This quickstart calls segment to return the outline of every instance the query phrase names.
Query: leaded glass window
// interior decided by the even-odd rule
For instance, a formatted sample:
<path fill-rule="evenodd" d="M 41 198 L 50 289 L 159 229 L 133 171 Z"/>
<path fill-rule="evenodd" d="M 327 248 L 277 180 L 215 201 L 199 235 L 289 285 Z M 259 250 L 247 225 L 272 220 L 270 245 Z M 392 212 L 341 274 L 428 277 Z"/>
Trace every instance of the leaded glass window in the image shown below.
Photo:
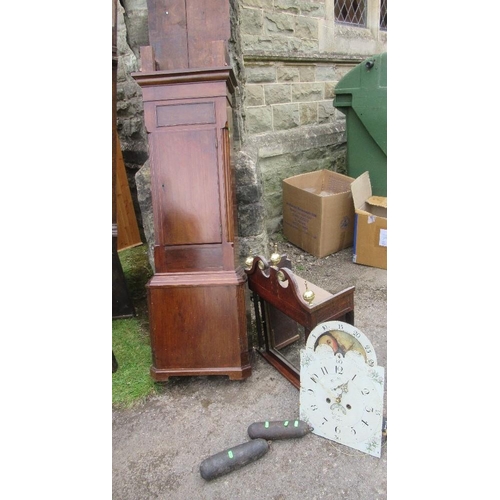
<path fill-rule="evenodd" d="M 380 25 L 379 25 L 381 30 L 387 30 L 387 0 L 381 0 L 380 13 Z"/>
<path fill-rule="evenodd" d="M 335 21 L 338 23 L 343 23 L 366 27 L 366 0 L 335 0 L 334 9 Z"/>

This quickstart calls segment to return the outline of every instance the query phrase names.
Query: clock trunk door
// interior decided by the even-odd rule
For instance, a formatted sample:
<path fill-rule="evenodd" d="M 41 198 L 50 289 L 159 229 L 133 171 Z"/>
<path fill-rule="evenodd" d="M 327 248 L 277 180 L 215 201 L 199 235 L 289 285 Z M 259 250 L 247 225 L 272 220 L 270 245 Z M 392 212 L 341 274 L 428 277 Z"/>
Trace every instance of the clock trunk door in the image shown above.
<path fill-rule="evenodd" d="M 217 152 L 217 133 L 215 128 L 201 128 L 154 132 L 152 140 L 152 184 L 155 190 L 155 226 L 156 244 L 164 246 L 218 244 L 222 242 L 222 229 L 220 207 Z"/>

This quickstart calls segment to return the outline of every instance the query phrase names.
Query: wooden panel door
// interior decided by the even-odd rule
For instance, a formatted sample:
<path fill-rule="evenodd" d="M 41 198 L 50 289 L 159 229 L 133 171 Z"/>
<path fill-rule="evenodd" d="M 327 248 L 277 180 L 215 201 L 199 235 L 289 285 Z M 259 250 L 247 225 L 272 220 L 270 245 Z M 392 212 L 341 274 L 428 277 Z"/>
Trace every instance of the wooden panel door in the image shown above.
<path fill-rule="evenodd" d="M 218 172 L 217 149 L 217 132 L 215 128 L 206 129 L 172 130 L 153 133 L 152 141 L 152 184 L 155 190 L 155 205 L 157 212 L 155 219 L 155 229 L 156 245 L 185 245 L 222 243 Z"/>

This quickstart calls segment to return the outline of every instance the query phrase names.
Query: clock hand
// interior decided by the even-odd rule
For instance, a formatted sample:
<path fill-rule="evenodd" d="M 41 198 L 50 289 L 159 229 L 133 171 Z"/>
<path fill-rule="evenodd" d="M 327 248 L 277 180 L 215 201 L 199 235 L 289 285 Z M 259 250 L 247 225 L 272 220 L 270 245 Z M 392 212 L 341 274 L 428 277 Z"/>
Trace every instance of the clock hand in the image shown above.
<path fill-rule="evenodd" d="M 333 389 L 335 392 L 337 389 L 341 389 L 340 394 L 334 394 L 329 388 L 324 385 L 318 377 L 313 375 L 311 378 L 314 382 L 319 384 L 323 389 L 326 393 L 330 395 L 334 402 L 330 406 L 331 411 L 337 410 L 341 410 L 344 415 L 348 414 L 345 407 L 340 404 L 342 399 L 342 394 L 348 392 L 348 381 L 340 385 Z M 330 402 L 329 398 L 326 402 Z"/>
<path fill-rule="evenodd" d="M 334 397 L 335 403 L 332 404 L 330 408 L 331 408 L 332 410 L 335 405 L 341 406 L 338 404 L 341 403 L 343 394 L 348 392 L 348 382 L 344 382 L 346 383 L 341 384 L 332 390 L 336 392 L 338 389 L 342 389 L 340 393 L 336 393 Z M 342 408 L 345 414 L 345 410 L 342 406 Z M 332 395 L 331 391 L 327 391 L 331 393 Z"/>
<path fill-rule="evenodd" d="M 334 394 L 333 392 L 322 383 L 320 379 L 315 376 L 314 376 L 310 378 L 322 387 L 325 392 L 327 392 L 336 403 L 340 403 L 341 401 L 341 395 Z M 336 390 L 337 388 L 333 389 Z"/>
<path fill-rule="evenodd" d="M 340 388 L 342 391 L 342 393 L 347 393 L 348 391 L 348 383 L 349 381 L 346 382 L 338 386 L 333 389 L 335 391 Z"/>

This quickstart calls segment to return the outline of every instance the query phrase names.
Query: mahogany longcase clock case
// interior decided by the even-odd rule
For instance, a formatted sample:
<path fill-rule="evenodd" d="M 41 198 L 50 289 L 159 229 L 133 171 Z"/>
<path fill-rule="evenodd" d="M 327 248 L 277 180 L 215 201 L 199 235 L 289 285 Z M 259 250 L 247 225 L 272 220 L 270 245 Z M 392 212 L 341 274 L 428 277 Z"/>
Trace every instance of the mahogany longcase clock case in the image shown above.
<path fill-rule="evenodd" d="M 243 379 L 251 375 L 247 329 L 245 291 L 247 275 L 237 263 L 238 254 L 235 245 L 237 225 L 234 179 L 231 158 L 232 106 L 236 82 L 225 53 L 229 32 L 229 2 L 225 0 L 180 1 L 148 0 L 150 36 L 151 47 L 141 48 L 141 71 L 133 75 L 142 89 L 145 125 L 148 135 L 154 227 L 154 256 L 155 272 L 148 285 L 149 320 L 153 359 L 151 375 L 155 381 L 166 381 L 170 376 L 211 375 L 227 375 L 231 379 Z"/>

